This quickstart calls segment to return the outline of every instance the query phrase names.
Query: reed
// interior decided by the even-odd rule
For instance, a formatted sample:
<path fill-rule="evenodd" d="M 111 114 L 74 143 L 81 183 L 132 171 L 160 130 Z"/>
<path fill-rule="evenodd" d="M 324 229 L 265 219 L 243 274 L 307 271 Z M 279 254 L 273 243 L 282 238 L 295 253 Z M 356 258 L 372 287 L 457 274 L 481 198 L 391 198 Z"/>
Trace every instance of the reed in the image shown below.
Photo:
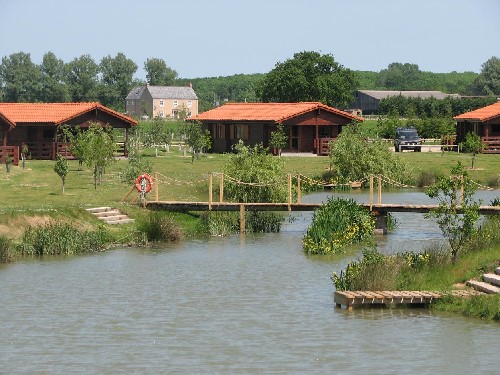
<path fill-rule="evenodd" d="M 16 253 L 15 248 L 12 242 L 9 238 L 0 235 L 0 263 L 7 263 L 12 261 L 15 259 Z"/>
<path fill-rule="evenodd" d="M 29 227 L 24 233 L 19 248 L 21 255 L 34 255 L 38 256 L 49 255 L 70 255 L 80 253 L 102 251 L 111 241 L 111 237 L 107 231 L 101 226 L 96 230 L 91 231 L 81 230 L 68 224 L 55 222 L 50 222 L 48 225 L 35 228 Z"/>
<path fill-rule="evenodd" d="M 184 235 L 182 229 L 172 217 L 168 213 L 160 212 L 152 212 L 141 218 L 138 222 L 137 228 L 139 232 L 143 234 L 146 241 L 161 242 L 175 241 L 182 239 Z"/>

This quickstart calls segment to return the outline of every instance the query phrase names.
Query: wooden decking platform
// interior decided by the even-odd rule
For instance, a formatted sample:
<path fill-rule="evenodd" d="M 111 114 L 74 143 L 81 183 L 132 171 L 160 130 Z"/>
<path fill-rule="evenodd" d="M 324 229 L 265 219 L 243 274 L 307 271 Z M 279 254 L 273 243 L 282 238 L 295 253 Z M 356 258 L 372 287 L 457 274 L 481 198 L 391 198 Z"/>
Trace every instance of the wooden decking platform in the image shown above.
<path fill-rule="evenodd" d="M 465 297 L 484 294 L 475 290 L 465 290 L 456 290 L 448 292 L 412 291 L 336 291 L 334 295 L 334 301 L 337 307 L 346 306 L 344 307 L 350 308 L 357 306 L 409 304 L 429 304 L 438 299 L 446 295 L 458 296 Z"/>

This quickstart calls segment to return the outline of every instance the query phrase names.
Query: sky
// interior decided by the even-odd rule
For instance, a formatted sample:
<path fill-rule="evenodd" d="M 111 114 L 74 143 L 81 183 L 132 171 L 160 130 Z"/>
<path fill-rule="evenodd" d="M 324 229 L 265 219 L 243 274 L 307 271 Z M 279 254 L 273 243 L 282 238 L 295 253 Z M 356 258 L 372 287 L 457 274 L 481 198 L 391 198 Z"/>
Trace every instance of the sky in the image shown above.
<path fill-rule="evenodd" d="M 162 59 L 183 78 L 213 77 L 240 74 L 266 73 L 272 70 L 278 62 L 284 62 L 298 52 L 311 51 L 332 55 L 337 62 L 349 69 L 378 72 L 394 62 L 418 64 L 420 70 L 438 73 L 473 71 L 479 73 L 482 65 L 493 56 L 500 57 L 500 0 L 216 0 L 0 0 L 1 29 L 0 34 L 0 58 L 19 52 L 29 53 L 33 62 L 40 65 L 44 53 L 52 52 L 66 63 L 83 55 L 89 54 L 98 64 L 104 56 L 115 56 L 120 52 L 137 64 L 136 78 L 145 79 L 144 63 L 149 57 Z"/>

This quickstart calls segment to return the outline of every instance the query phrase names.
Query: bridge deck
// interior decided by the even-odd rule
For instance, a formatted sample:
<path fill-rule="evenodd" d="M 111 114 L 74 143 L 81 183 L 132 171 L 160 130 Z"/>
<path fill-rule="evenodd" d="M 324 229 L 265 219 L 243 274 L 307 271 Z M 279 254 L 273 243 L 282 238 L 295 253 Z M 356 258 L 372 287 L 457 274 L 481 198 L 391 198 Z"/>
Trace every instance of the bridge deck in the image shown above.
<path fill-rule="evenodd" d="M 239 211 L 243 205 L 245 211 L 313 211 L 323 205 L 323 203 L 294 203 L 290 204 L 284 203 L 255 203 L 205 202 L 189 202 L 167 201 L 147 201 L 146 204 L 148 207 L 173 211 Z M 373 211 L 382 212 L 402 212 L 425 213 L 438 207 L 437 205 L 415 205 L 393 204 L 374 204 L 362 203 L 361 205 Z M 500 206 L 481 206 L 479 210 L 479 214 L 500 214 Z"/>
<path fill-rule="evenodd" d="M 365 306 L 383 304 L 383 305 L 394 304 L 429 304 L 438 299 L 446 295 L 465 297 L 484 294 L 475 290 L 456 290 L 448 292 L 412 291 L 336 291 L 334 294 L 334 301 L 337 307 L 346 306 L 344 307 L 350 308 L 357 306 Z"/>

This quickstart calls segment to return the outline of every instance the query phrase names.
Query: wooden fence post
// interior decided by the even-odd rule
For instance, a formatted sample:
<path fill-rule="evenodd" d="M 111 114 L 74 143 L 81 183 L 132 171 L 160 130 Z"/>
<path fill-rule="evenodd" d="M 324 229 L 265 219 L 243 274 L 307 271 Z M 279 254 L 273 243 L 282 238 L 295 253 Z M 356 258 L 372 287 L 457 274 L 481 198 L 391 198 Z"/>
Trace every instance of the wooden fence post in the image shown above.
<path fill-rule="evenodd" d="M 370 211 L 372 210 L 373 200 L 373 188 L 374 186 L 373 175 L 370 175 L 369 180 L 370 191 L 369 195 L 369 199 Z"/>
<path fill-rule="evenodd" d="M 154 176 L 154 180 L 155 184 L 154 183 L 155 195 L 155 200 L 158 201 L 159 201 L 159 187 L 158 172 L 155 172 Z"/>
<path fill-rule="evenodd" d="M 297 190 L 298 188 L 297 203 L 300 204 L 301 204 L 301 177 L 299 173 L 297 176 Z"/>
<path fill-rule="evenodd" d="M 382 202 L 382 176 L 380 175 L 378 175 L 378 204 L 381 204 Z"/>
<path fill-rule="evenodd" d="M 219 194 L 219 201 L 221 204 L 224 200 L 224 174 L 222 173 L 220 173 L 220 177 Z"/>
<path fill-rule="evenodd" d="M 213 174 L 210 174 L 209 179 L 209 210 L 213 209 L 212 208 L 212 203 L 213 185 Z"/>
<path fill-rule="evenodd" d="M 292 178 L 291 174 L 288 174 L 288 210 L 291 211 L 292 195 Z"/>

